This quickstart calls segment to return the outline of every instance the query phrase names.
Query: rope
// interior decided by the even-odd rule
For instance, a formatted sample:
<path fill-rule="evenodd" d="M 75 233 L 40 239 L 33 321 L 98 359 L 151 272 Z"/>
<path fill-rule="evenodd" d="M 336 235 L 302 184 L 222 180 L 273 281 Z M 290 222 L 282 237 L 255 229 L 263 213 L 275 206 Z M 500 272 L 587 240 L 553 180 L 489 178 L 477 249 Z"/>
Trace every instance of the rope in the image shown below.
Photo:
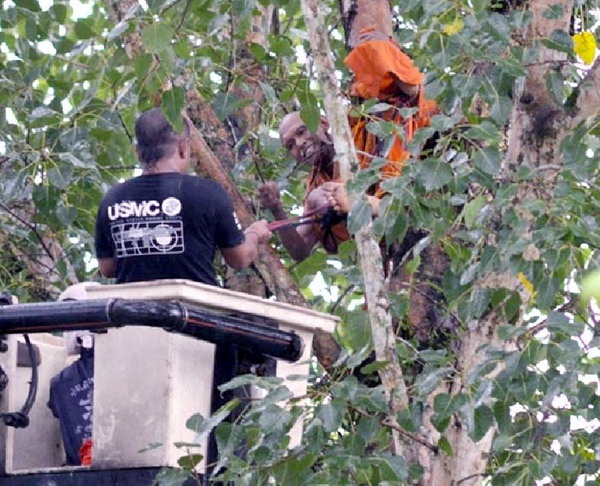
<path fill-rule="evenodd" d="M 305 213 L 302 215 L 282 220 L 275 221 L 268 224 L 267 226 L 270 231 L 275 231 L 287 228 L 306 224 L 310 224 L 321 221 L 322 218 L 315 219 L 313 216 L 331 206 L 327 202 L 315 209 Z"/>

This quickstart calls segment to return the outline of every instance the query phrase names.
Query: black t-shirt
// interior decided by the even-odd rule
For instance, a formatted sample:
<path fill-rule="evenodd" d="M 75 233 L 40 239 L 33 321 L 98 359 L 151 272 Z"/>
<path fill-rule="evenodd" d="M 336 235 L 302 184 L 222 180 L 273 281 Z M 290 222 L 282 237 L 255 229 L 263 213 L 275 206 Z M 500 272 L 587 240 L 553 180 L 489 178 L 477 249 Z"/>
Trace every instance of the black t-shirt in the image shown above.
<path fill-rule="evenodd" d="M 232 248 L 244 242 L 244 236 L 234 211 L 232 201 L 223 189 L 216 182 L 194 176 L 177 173 L 164 173 L 153 175 L 143 175 L 126 181 L 111 188 L 101 202 L 97 217 L 95 245 L 97 258 L 117 258 L 116 282 L 121 283 L 170 278 L 183 278 L 213 285 L 217 284 L 213 262 L 216 248 Z"/>

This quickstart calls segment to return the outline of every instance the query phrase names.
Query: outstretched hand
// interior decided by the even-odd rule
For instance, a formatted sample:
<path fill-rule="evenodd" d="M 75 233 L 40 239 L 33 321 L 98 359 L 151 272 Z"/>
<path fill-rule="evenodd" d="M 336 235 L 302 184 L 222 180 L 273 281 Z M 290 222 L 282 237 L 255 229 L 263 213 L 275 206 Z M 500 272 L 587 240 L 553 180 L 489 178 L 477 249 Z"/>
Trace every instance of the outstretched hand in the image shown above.
<path fill-rule="evenodd" d="M 258 189 L 259 201 L 262 208 L 273 210 L 278 209 L 282 207 L 280 196 L 280 188 L 276 182 L 266 182 L 259 185 Z"/>

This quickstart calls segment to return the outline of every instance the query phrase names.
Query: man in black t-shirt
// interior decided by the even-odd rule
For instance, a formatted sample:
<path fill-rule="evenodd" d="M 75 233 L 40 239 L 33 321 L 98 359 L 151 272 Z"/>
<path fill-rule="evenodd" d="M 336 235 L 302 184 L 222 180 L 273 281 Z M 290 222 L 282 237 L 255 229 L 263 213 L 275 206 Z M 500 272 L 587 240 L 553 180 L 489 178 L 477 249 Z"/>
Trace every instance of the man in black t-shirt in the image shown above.
<path fill-rule="evenodd" d="M 190 150 L 189 129 L 186 125 L 186 135 L 176 134 L 160 109 L 156 108 L 142 114 L 136 123 L 137 153 L 143 169 L 142 175 L 128 180 L 111 188 L 101 202 L 97 217 L 95 247 L 101 273 L 106 277 L 116 277 L 117 283 L 135 282 L 158 279 L 183 278 L 217 286 L 213 262 L 216 249 L 219 248 L 227 264 L 237 269 L 246 268 L 257 254 L 259 244 L 267 242 L 271 235 L 264 220 L 255 222 L 242 232 L 231 199 L 216 182 L 186 174 L 189 168 Z"/>
<path fill-rule="evenodd" d="M 248 267 L 258 252 L 259 245 L 267 242 L 271 235 L 264 220 L 255 222 L 242 231 L 229 196 L 216 182 L 186 174 L 189 168 L 190 151 L 189 126 L 183 135 L 175 133 L 159 107 L 142 114 L 136 122 L 136 149 L 143 171 L 142 175 L 128 180 L 111 188 L 101 202 L 97 216 L 95 244 L 100 271 L 104 277 L 116 277 L 116 283 L 122 283 L 174 278 L 188 279 L 207 284 L 217 285 L 213 262 L 216 249 L 219 249 L 227 264 L 236 269 Z M 217 387 L 236 376 L 239 361 L 244 361 L 237 349 L 227 345 L 217 345 L 215 352 L 211 412 L 215 411 L 228 401 L 229 396 L 220 394 Z M 210 464 L 216 460 L 216 444 L 211 434 L 207 460 Z M 261 364 L 270 362 L 263 357 L 256 357 Z"/>

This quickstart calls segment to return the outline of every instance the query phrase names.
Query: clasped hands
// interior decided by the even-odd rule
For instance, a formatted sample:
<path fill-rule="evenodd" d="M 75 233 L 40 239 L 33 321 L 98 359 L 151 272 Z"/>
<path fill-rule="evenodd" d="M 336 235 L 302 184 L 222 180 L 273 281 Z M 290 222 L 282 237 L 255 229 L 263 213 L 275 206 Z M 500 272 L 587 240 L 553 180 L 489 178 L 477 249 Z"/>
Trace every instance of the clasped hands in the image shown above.
<path fill-rule="evenodd" d="M 341 213 L 348 213 L 350 209 L 347 193 L 343 184 L 339 182 L 327 182 L 312 190 L 309 194 L 306 201 L 307 209 L 310 211 L 317 209 L 323 214 L 330 208 Z M 258 189 L 259 195 L 259 200 L 262 207 L 274 211 L 282 208 L 279 186 L 274 182 L 268 182 L 260 185 Z"/>

